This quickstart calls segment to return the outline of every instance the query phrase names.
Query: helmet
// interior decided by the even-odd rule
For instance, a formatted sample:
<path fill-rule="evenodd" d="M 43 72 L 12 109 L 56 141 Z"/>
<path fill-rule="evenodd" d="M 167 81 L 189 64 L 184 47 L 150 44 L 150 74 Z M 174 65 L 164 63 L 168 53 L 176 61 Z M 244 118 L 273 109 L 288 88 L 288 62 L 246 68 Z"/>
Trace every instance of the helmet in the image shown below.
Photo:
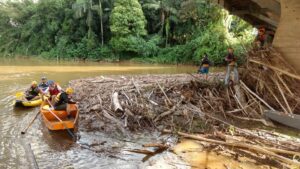
<path fill-rule="evenodd" d="M 53 80 L 49 80 L 48 83 L 50 85 L 54 84 L 54 81 Z"/>
<path fill-rule="evenodd" d="M 46 76 L 42 76 L 41 79 L 42 80 L 46 80 L 48 78 Z"/>
<path fill-rule="evenodd" d="M 32 81 L 31 85 L 33 86 L 37 86 L 38 82 L 37 84 L 37 81 Z"/>
<path fill-rule="evenodd" d="M 70 87 L 69 86 L 66 90 L 67 95 L 68 94 L 71 94 L 75 91 Z"/>

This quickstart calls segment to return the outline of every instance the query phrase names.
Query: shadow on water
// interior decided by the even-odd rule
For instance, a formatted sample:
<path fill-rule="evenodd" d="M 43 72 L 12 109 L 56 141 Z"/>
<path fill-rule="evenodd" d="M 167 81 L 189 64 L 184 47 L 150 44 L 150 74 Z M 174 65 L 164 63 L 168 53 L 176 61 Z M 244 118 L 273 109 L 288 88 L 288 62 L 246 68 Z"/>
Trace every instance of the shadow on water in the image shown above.
<path fill-rule="evenodd" d="M 52 149 L 56 151 L 61 151 L 61 152 L 69 150 L 73 147 L 76 143 L 66 130 L 56 131 L 52 131 L 47 128 L 43 122 L 42 123 L 41 129 L 43 134 L 41 135 L 43 136 L 42 138 L 45 143 Z"/>
<path fill-rule="evenodd" d="M 14 105 L 13 109 L 13 113 L 16 115 L 25 114 L 26 112 L 26 114 L 30 112 L 35 112 L 40 111 L 36 108 L 32 107 L 15 107 Z"/>

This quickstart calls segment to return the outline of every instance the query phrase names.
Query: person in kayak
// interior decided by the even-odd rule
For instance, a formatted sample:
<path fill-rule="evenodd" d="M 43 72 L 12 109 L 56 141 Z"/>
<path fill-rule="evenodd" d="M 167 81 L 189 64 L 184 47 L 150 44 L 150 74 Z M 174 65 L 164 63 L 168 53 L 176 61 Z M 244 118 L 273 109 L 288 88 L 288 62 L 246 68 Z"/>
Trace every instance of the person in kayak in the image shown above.
<path fill-rule="evenodd" d="M 44 93 L 48 93 L 47 92 L 49 88 L 49 85 L 46 77 L 44 75 L 41 79 L 41 81 L 39 85 L 38 86 Z"/>
<path fill-rule="evenodd" d="M 199 73 L 204 74 L 205 74 L 205 79 L 207 80 L 208 78 L 209 68 L 211 64 L 210 59 L 209 61 L 208 56 L 205 52 L 204 57 L 201 61 L 200 69 L 198 71 Z"/>
<path fill-rule="evenodd" d="M 37 81 L 32 81 L 30 88 L 25 91 L 25 98 L 29 101 L 31 101 L 40 99 L 40 98 L 39 94 L 41 93 L 40 87 L 39 89 Z"/>
<path fill-rule="evenodd" d="M 62 88 L 56 83 L 52 80 L 50 80 L 48 81 L 49 87 L 48 91 L 50 95 L 50 100 L 52 105 L 55 104 L 55 98 L 56 98 L 58 94 L 62 92 Z"/>
<path fill-rule="evenodd" d="M 67 91 L 63 91 L 56 96 L 55 100 L 54 109 L 57 110 L 67 110 L 68 113 L 67 107 L 67 104 L 74 104 L 76 103 L 72 101 L 72 96 L 73 92 L 74 92 L 72 88 L 69 87 L 65 90 Z M 69 116 L 69 113 L 68 114 Z"/>

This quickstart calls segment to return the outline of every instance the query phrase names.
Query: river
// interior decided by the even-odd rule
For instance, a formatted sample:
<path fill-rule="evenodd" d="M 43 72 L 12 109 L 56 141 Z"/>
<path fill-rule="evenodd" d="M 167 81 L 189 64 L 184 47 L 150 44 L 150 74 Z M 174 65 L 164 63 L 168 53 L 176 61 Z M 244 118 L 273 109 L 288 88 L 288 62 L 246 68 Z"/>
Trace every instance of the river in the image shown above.
<path fill-rule="evenodd" d="M 16 92 L 25 90 L 33 80 L 39 80 L 42 75 L 59 82 L 61 86 L 66 86 L 70 80 L 87 77 L 91 77 L 103 75 L 124 74 L 157 74 L 166 73 L 170 74 L 195 72 L 198 68 L 194 66 L 150 65 L 145 64 L 123 63 L 67 62 L 59 62 L 30 59 L 13 59 L 7 60 L 0 60 L 0 168 L 6 168 L 10 169 L 21 168 L 33 168 L 33 157 L 30 150 L 32 150 L 39 168 L 121 168 L 137 168 L 138 164 L 141 163 L 142 155 L 137 155 L 122 153 L 117 156 L 110 155 L 100 155 L 78 146 L 78 144 L 83 144 L 88 140 L 96 140 L 101 138 L 113 143 L 117 147 L 121 146 L 126 148 L 135 147 L 136 145 L 130 142 L 125 142 L 113 136 L 108 136 L 101 133 L 95 133 L 92 135 L 79 131 L 81 138 L 74 144 L 65 132 L 51 132 L 46 129 L 42 122 L 40 116 L 34 123 L 24 136 L 20 134 L 21 130 L 28 125 L 28 124 L 38 110 L 38 108 L 26 109 L 14 109 L 13 104 L 14 96 Z M 134 142 L 151 142 L 158 134 L 149 134 L 141 133 Z"/>

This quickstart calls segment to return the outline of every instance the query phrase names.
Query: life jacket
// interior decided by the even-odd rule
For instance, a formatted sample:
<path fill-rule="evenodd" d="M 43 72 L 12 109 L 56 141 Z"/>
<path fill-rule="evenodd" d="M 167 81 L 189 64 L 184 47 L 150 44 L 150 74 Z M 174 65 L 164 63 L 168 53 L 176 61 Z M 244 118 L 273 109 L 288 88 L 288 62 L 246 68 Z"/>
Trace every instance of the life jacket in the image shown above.
<path fill-rule="evenodd" d="M 29 94 L 35 96 L 37 96 L 39 94 L 39 90 L 38 87 L 32 88 L 34 87 L 30 87 L 30 89 L 28 91 Z"/>
<path fill-rule="evenodd" d="M 61 93 L 58 93 L 55 98 L 55 102 L 58 103 L 60 100 Z"/>
<path fill-rule="evenodd" d="M 48 83 L 40 83 L 38 87 L 42 89 L 44 91 L 49 87 Z"/>
<path fill-rule="evenodd" d="M 49 88 L 49 92 L 51 96 L 56 95 L 58 95 L 60 92 L 57 86 L 56 85 L 54 89 Z"/>
<path fill-rule="evenodd" d="M 46 83 L 41 83 L 40 82 L 39 87 L 44 88 L 48 87 L 49 85 Z"/>
<path fill-rule="evenodd" d="M 62 92 L 58 94 L 55 98 L 55 102 L 56 104 L 54 105 L 60 105 L 66 103 L 70 102 L 69 101 L 69 96 L 66 92 Z"/>

